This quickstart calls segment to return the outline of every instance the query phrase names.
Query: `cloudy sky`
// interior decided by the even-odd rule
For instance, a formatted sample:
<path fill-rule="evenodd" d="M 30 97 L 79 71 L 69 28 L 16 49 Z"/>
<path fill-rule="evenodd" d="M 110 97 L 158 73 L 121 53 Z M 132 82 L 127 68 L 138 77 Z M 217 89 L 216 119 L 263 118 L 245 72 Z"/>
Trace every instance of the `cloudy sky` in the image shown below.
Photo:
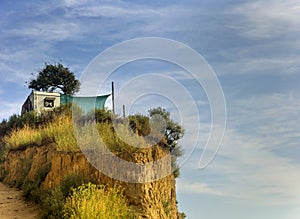
<path fill-rule="evenodd" d="M 260 0 L 244 1 L 232 0 L 200 1 L 194 0 L 180 1 L 176 0 L 154 1 L 89 0 L 41 1 L 36 0 L 20 1 L 2 0 L 0 4 L 0 76 L 0 119 L 7 118 L 14 113 L 20 114 L 20 107 L 30 92 L 27 88 L 26 82 L 47 62 L 61 62 L 67 66 L 80 78 L 91 61 L 103 51 L 123 41 L 141 37 L 159 37 L 171 39 L 182 43 L 199 53 L 215 73 L 222 88 L 226 102 L 227 115 L 226 120 L 227 124 L 221 147 L 211 163 L 204 168 L 199 168 L 199 160 L 203 152 L 212 126 L 211 99 L 207 96 L 207 92 L 190 73 L 173 63 L 156 60 L 139 60 L 120 67 L 105 80 L 99 93 L 108 93 L 111 79 L 115 81 L 117 94 L 120 91 L 118 100 L 124 100 L 126 96 L 136 96 L 135 102 L 128 107 L 128 113 L 137 112 L 145 113 L 150 107 L 163 106 L 172 112 L 176 120 L 181 122 L 186 129 L 186 136 L 181 143 L 185 153 L 181 161 L 181 175 L 177 182 L 177 195 L 180 211 L 184 211 L 189 218 L 230 219 L 234 218 L 254 219 L 298 219 L 300 214 L 300 150 L 299 146 L 300 132 L 300 2 L 296 0 Z M 190 100 L 186 101 L 169 96 L 170 92 L 178 96 L 184 93 L 189 94 Z M 190 138 L 195 135 L 194 130 L 199 130 L 199 138 Z M 129 87 L 140 85 L 135 90 L 125 90 Z M 118 101 L 117 108 L 119 113 L 122 101 Z M 149 87 L 154 89 L 149 94 Z M 167 89 L 158 91 L 162 87 Z"/>

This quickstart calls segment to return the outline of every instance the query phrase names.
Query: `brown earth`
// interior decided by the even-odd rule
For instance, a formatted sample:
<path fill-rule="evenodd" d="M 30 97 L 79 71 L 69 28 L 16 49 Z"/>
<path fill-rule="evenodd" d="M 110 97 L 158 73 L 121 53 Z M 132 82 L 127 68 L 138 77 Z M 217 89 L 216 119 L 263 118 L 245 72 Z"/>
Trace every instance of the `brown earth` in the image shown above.
<path fill-rule="evenodd" d="M 11 188 L 0 182 L 0 218 L 3 219 L 34 219 L 38 218 L 38 211 L 39 213 L 38 207 L 34 204 L 29 202 L 25 202 L 24 198 L 22 196 L 22 191 L 19 190 L 14 188 Z"/>
<path fill-rule="evenodd" d="M 41 184 L 42 189 L 47 190 L 59 185 L 61 181 L 65 176 L 76 173 L 91 177 L 99 184 L 103 184 L 109 187 L 119 184 L 124 189 L 124 193 L 130 205 L 139 212 L 139 219 L 175 219 L 180 218 L 178 212 L 176 202 L 176 197 L 175 180 L 173 174 L 171 174 L 155 181 L 144 183 L 136 183 L 122 182 L 109 177 L 105 175 L 93 167 L 82 153 L 76 153 L 56 151 L 52 144 L 39 147 L 29 147 L 25 149 L 16 150 L 8 152 L 5 160 L 0 170 L 2 169 L 2 177 L 0 172 L 0 178 L 3 178 L 3 182 L 10 185 L 16 185 L 20 182 L 27 180 L 35 181 L 39 172 L 46 167 L 50 167 L 49 171 Z M 159 147 L 155 147 L 140 153 L 123 153 L 118 156 L 128 160 L 138 163 L 147 163 L 165 156 L 168 150 Z M 98 163 L 105 163 L 110 162 L 108 157 L 102 156 Z M 130 176 L 130 169 L 124 169 L 120 172 L 126 176 Z M 169 160 L 162 169 L 170 168 L 171 164 Z M 146 173 L 150 176 L 156 174 L 154 169 Z M 111 166 L 112 171 L 118 166 Z M 14 199 L 12 206 L 20 205 L 14 203 Z M 23 218 L 29 218 L 23 215 Z"/>

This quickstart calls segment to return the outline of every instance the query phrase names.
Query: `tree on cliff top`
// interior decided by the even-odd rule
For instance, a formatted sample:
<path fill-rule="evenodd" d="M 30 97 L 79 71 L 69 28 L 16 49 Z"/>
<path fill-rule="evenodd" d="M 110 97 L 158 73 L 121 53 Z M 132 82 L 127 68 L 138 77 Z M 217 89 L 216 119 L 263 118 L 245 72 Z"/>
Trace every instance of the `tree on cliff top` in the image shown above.
<path fill-rule="evenodd" d="M 177 158 L 183 155 L 182 149 L 178 142 L 182 138 L 184 134 L 184 128 L 178 123 L 172 120 L 170 112 L 166 111 L 163 107 L 159 107 L 148 110 L 149 115 L 146 116 L 139 114 L 129 116 L 129 123 L 132 129 L 142 136 L 147 136 L 151 131 L 150 125 L 149 123 L 151 119 L 155 119 L 154 117 L 158 115 L 162 117 L 160 119 L 164 120 L 165 126 L 163 131 L 164 137 L 163 141 L 165 146 L 170 150 L 172 157 L 172 163 L 173 173 L 175 177 L 179 177 L 179 167 L 177 164 Z"/>
<path fill-rule="evenodd" d="M 177 163 L 177 158 L 183 155 L 183 152 L 181 147 L 178 143 L 178 141 L 182 138 L 184 134 L 184 130 L 182 126 L 178 123 L 172 120 L 171 117 L 170 112 L 167 111 L 163 108 L 160 107 L 152 109 L 148 110 L 150 118 L 154 116 L 155 115 L 160 115 L 164 120 L 166 124 L 165 130 L 164 131 L 164 135 L 166 142 L 167 147 L 169 148 L 172 156 L 171 165 L 172 165 L 173 173 L 175 177 L 179 177 L 180 173 L 179 167 Z"/>
<path fill-rule="evenodd" d="M 74 73 L 70 71 L 68 67 L 64 67 L 61 63 L 53 64 L 45 63 L 45 67 L 41 70 L 39 71 L 37 76 L 36 79 L 31 79 L 28 85 L 28 89 L 33 89 L 37 91 L 43 91 L 52 92 L 58 89 L 62 91 L 64 93 L 62 94 L 71 95 L 79 91 L 80 87 L 80 82 L 75 78 Z"/>

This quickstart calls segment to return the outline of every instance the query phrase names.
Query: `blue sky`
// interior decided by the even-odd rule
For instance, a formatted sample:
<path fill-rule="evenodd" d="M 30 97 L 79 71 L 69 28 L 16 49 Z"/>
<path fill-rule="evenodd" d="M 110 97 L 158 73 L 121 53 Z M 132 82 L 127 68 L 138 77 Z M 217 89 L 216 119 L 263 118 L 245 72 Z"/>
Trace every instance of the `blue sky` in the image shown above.
<path fill-rule="evenodd" d="M 211 118 L 208 100 L 202 88 L 179 67 L 171 64 L 152 60 L 130 63 L 114 72 L 103 89 L 103 93 L 109 92 L 109 82 L 112 78 L 116 84 L 116 93 L 130 78 L 149 73 L 165 73 L 187 89 L 197 104 L 201 119 L 200 135 L 196 146 L 192 146 L 190 139 L 183 139 L 181 143 L 186 153 L 182 160 L 181 175 L 177 182 L 177 196 L 180 210 L 185 212 L 189 218 L 229 219 L 236 218 L 253 219 L 297 219 L 300 214 L 300 150 L 299 146 L 300 134 L 300 76 L 300 2 L 295 0 L 284 1 L 272 0 L 235 1 L 231 0 L 203 1 L 190 0 L 184 1 L 92 1 L 85 0 L 45 1 L 13 1 L 3 0 L 0 4 L 0 42 L 0 105 L 0 119 L 7 118 L 12 114 L 20 112 L 20 107 L 30 92 L 25 83 L 43 66 L 44 62 L 64 62 L 79 78 L 86 67 L 98 54 L 117 43 L 139 37 L 164 37 L 184 43 L 202 55 L 215 72 L 222 86 L 227 106 L 227 127 L 221 147 L 212 163 L 204 169 L 199 169 L 199 160 L 209 132 Z M 176 118 L 180 118 L 175 105 L 164 98 L 150 95 L 137 101 L 128 112 L 138 111 L 145 113 L 147 109 L 158 104 L 169 108 Z M 197 125 L 183 120 L 183 125 L 188 131 Z M 189 110 L 189 103 L 176 102 Z"/>

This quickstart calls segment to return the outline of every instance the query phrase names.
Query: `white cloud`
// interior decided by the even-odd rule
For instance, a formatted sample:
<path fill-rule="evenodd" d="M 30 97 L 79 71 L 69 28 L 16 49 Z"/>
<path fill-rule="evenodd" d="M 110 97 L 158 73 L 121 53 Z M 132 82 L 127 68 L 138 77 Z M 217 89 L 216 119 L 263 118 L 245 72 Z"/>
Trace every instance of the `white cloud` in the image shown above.
<path fill-rule="evenodd" d="M 294 146 L 299 144 L 299 128 L 300 121 L 299 110 L 300 106 L 299 95 L 292 93 L 278 94 L 259 96 L 244 100 L 240 100 L 231 113 L 232 117 L 229 118 L 228 127 L 224 137 L 222 145 L 217 155 L 211 164 L 203 170 L 198 170 L 195 178 L 195 173 L 200 155 L 203 151 L 196 150 L 188 162 L 182 168 L 182 172 L 186 179 L 192 171 L 194 176 L 190 176 L 191 191 L 197 192 L 202 189 L 208 193 L 212 194 L 217 189 L 216 196 L 221 194 L 230 199 L 235 199 L 240 200 L 246 203 L 250 202 L 256 205 L 271 205 L 300 204 L 300 188 L 299 184 L 300 178 L 300 163 L 288 155 L 274 152 L 275 147 L 284 150 L 293 147 L 293 154 L 300 154 L 299 148 Z M 189 190 L 184 183 L 183 190 Z M 196 181 L 201 180 L 200 184 Z"/>
<path fill-rule="evenodd" d="M 233 131 L 227 131 L 225 136 L 223 145 L 218 154 L 227 158 L 223 160 L 218 158 L 208 167 L 208 171 L 216 172 L 224 177 L 229 179 L 229 183 L 224 183 L 221 190 L 228 194 L 229 196 L 244 200 L 251 200 L 256 202 L 256 204 L 263 205 L 300 204 L 300 189 L 299 185 L 300 175 L 299 171 L 300 165 L 292 162 L 288 159 L 276 155 L 269 150 L 264 149 L 264 145 L 265 143 L 255 139 L 255 136 L 242 136 L 238 133 Z"/>
<path fill-rule="evenodd" d="M 91 17 L 100 17 L 117 18 L 129 16 L 135 16 L 144 17 L 162 15 L 162 11 L 161 10 L 157 10 L 146 8 L 138 8 L 133 6 L 135 5 L 131 5 L 134 7 L 123 7 L 111 5 L 102 5 L 94 4 L 96 5 L 86 6 L 80 6 L 71 11 L 69 11 L 70 15 L 74 16 Z"/>
<path fill-rule="evenodd" d="M 289 56 L 281 57 L 281 56 L 270 58 L 272 57 L 257 57 L 248 55 L 250 56 L 245 56 L 240 58 L 223 64 L 217 67 L 219 75 L 235 75 L 255 73 L 267 73 L 287 75 L 295 74 L 299 73 L 300 67 L 299 61 L 300 57 L 296 56 Z M 239 53 L 244 49 L 239 49 L 239 51 L 235 51 L 235 54 Z"/>
<path fill-rule="evenodd" d="M 231 118 L 235 126 L 248 128 L 245 130 L 238 130 L 242 133 L 251 133 L 257 137 L 260 137 L 265 143 L 265 145 L 269 145 L 272 147 L 286 143 L 291 140 L 295 141 L 299 135 L 300 119 L 300 115 L 299 111 L 300 105 L 300 97 L 298 94 L 290 92 L 291 93 L 280 93 L 269 95 L 265 95 L 255 96 L 249 99 L 241 100 L 231 106 L 236 109 Z"/>
<path fill-rule="evenodd" d="M 72 7 L 84 4 L 88 2 L 88 0 L 64 0 L 65 5 L 68 7 Z"/>
<path fill-rule="evenodd" d="M 16 29 L 9 30 L 8 29 L 7 34 L 17 36 L 21 36 L 30 38 L 35 39 L 39 39 L 37 40 L 43 42 L 52 41 L 60 41 L 68 39 L 72 39 L 78 37 L 78 35 L 80 31 L 80 29 L 77 24 L 70 21 L 56 20 L 53 21 L 47 22 L 45 23 L 37 22 L 25 24 L 25 25 Z"/>
<path fill-rule="evenodd" d="M 207 194 L 219 196 L 225 196 L 224 191 L 219 190 L 215 188 L 212 188 L 209 184 L 196 182 L 192 182 L 184 180 L 182 180 L 179 178 L 176 182 L 176 186 L 177 190 L 179 193 L 198 194 Z"/>
<path fill-rule="evenodd" d="M 236 6 L 232 9 L 231 13 L 240 15 L 244 16 L 245 20 L 242 19 L 239 26 L 234 27 L 242 30 L 242 34 L 251 37 L 266 38 L 273 37 L 273 35 L 284 35 L 288 32 L 297 33 L 299 32 L 300 18 L 300 12 L 299 1 L 295 0 L 288 1 L 276 0 L 256 0 L 258 1 L 253 1 Z"/>
<path fill-rule="evenodd" d="M 50 60 L 48 56 L 46 56 L 43 52 L 48 49 L 48 45 L 44 45 L 38 46 L 36 45 L 29 48 L 20 48 L 19 50 L 15 48 L 9 48 L 0 50 L 1 52 L 0 58 L 1 76 L 2 81 L 0 83 L 7 82 L 12 82 L 21 85 L 25 85 L 25 81 L 29 80 L 31 77 L 31 73 L 35 73 L 38 69 L 39 65 L 42 65 L 41 61 L 45 62 Z"/>

